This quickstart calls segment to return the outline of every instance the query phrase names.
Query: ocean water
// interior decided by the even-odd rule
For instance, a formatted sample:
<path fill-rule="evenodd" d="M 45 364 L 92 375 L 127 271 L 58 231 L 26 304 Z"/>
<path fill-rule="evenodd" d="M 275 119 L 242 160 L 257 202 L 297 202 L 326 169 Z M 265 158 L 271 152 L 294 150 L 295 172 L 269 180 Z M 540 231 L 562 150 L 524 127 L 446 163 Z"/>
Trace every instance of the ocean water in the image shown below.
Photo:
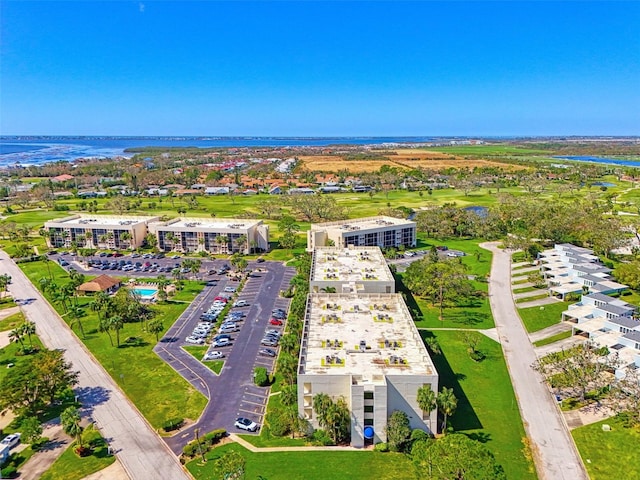
<path fill-rule="evenodd" d="M 559 159 L 563 159 L 575 161 L 579 161 L 586 162 L 607 164 L 614 165 L 618 165 L 630 167 L 640 167 L 640 161 L 626 160 L 608 158 L 591 156 L 554 156 L 553 158 Z"/>
<path fill-rule="evenodd" d="M 0 168 L 12 165 L 38 165 L 51 162 L 72 161 L 81 158 L 108 158 L 116 156 L 133 156 L 124 152 L 126 148 L 153 146 L 158 147 L 195 147 L 199 148 L 252 147 L 287 147 L 343 145 L 378 145 L 388 143 L 418 143 L 434 141 L 432 137 L 316 137 L 312 138 L 262 137 L 140 137 L 133 138 L 121 137 L 86 138 L 52 137 L 25 138 L 15 137 L 0 137 Z"/>

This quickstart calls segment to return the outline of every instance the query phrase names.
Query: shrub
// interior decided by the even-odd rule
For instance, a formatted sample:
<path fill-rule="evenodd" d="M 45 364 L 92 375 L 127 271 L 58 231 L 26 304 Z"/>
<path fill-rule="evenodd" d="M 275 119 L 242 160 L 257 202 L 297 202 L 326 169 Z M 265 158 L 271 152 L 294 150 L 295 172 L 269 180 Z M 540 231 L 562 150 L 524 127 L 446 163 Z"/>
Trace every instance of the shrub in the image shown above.
<path fill-rule="evenodd" d="M 412 443 L 414 442 L 426 440 L 432 437 L 426 432 L 420 429 L 413 429 L 411 433 L 410 439 Z"/>
<path fill-rule="evenodd" d="M 313 432 L 312 441 L 316 444 L 326 446 L 330 446 L 335 444 L 327 432 L 321 429 L 318 429 Z"/>
<path fill-rule="evenodd" d="M 269 427 L 269 432 L 272 436 L 277 437 L 282 437 L 288 435 L 291 431 L 289 423 L 285 417 L 284 412 L 281 408 L 276 408 L 267 414 L 266 421 Z"/>
<path fill-rule="evenodd" d="M 389 448 L 387 443 L 386 442 L 382 442 L 380 443 L 379 443 L 374 446 L 374 451 L 381 452 L 389 452 Z"/>
<path fill-rule="evenodd" d="M 226 429 L 216 429 L 204 435 L 203 438 L 204 442 L 209 445 L 213 445 L 219 442 L 222 438 L 226 437 L 227 433 Z"/>
<path fill-rule="evenodd" d="M 180 428 L 184 422 L 184 418 L 173 418 L 166 421 L 165 422 L 162 427 L 165 432 L 169 432 Z"/>
<path fill-rule="evenodd" d="M 269 384 L 269 379 L 268 374 L 266 368 L 262 367 L 256 367 L 254 370 L 254 381 L 256 385 L 261 386 L 268 386 Z"/>
<path fill-rule="evenodd" d="M 195 456 L 197 452 L 197 444 L 194 440 L 183 447 L 183 455 L 191 458 Z"/>
<path fill-rule="evenodd" d="M 16 467 L 15 467 L 11 465 L 5 467 L 0 471 L 1 473 L 1 478 L 6 479 L 12 478 L 16 478 L 17 476 L 17 471 Z"/>

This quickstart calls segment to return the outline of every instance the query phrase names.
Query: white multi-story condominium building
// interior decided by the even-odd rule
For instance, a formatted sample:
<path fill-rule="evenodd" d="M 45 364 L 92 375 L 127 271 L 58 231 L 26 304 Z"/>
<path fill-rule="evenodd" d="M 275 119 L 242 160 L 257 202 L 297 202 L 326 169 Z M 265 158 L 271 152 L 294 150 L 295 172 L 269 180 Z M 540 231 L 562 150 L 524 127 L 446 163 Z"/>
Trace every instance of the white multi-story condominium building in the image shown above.
<path fill-rule="evenodd" d="M 349 245 L 360 246 L 377 246 L 381 248 L 400 247 L 414 247 L 416 243 L 416 223 L 408 220 L 384 216 L 361 218 L 316 224 L 312 224 L 310 229 L 307 233 L 307 251 L 311 252 L 315 247 L 331 246 L 345 247 Z"/>
<path fill-rule="evenodd" d="M 158 248 L 163 251 L 175 251 L 188 252 L 205 251 L 211 253 L 228 253 L 241 252 L 247 254 L 253 251 L 269 251 L 269 226 L 263 224 L 261 220 L 189 218 L 179 218 L 164 222 L 157 222 L 149 224 L 149 231 L 157 236 Z"/>
<path fill-rule="evenodd" d="M 417 389 L 426 385 L 436 393 L 438 389 L 438 374 L 420 335 L 400 294 L 347 294 L 311 293 L 308 298 L 298 368 L 298 413 L 309 420 L 314 427 L 319 428 L 312 397 L 322 392 L 333 399 L 344 397 L 351 414 L 351 445 L 358 447 L 386 441 L 385 427 L 390 416 L 396 410 L 404 411 L 409 418 L 411 427 L 436 432 L 437 412 L 422 412 L 417 403 Z"/>
<path fill-rule="evenodd" d="M 319 247 L 314 250 L 310 278 L 310 291 L 314 293 L 324 292 L 343 293 L 395 293 L 395 280 L 379 247 L 356 247 L 350 245 L 346 247 Z"/>
<path fill-rule="evenodd" d="M 145 240 L 145 236 L 148 232 L 147 225 L 151 222 L 158 221 L 160 217 L 128 216 L 78 215 L 74 215 L 60 219 L 48 221 L 44 224 L 44 229 L 48 231 L 47 242 L 50 248 L 70 248 L 72 244 L 82 248 L 98 248 L 113 249 L 136 248 L 142 246 Z"/>

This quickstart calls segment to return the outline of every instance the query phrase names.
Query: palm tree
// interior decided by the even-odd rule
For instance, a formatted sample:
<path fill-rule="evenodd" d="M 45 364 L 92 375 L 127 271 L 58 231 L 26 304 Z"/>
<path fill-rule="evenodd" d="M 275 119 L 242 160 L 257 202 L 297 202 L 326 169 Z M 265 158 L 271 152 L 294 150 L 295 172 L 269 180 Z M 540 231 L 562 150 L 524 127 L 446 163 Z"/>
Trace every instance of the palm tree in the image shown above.
<path fill-rule="evenodd" d="M 9 336 L 10 341 L 15 343 L 19 342 L 22 348 L 24 348 L 24 343 L 22 339 L 23 337 L 23 330 L 19 327 L 10 331 Z"/>
<path fill-rule="evenodd" d="M 30 346 L 33 347 L 33 344 L 31 335 L 35 335 L 36 331 L 36 326 L 35 322 L 31 321 L 25 321 L 21 326 L 21 328 L 23 335 L 27 335 L 29 339 Z"/>
<path fill-rule="evenodd" d="M 437 395 L 437 403 L 439 408 L 442 413 L 444 418 L 442 426 L 442 431 L 443 435 L 446 431 L 448 417 L 454 413 L 457 406 L 457 399 L 453 392 L 453 388 L 448 389 L 445 387 L 443 387 L 441 392 Z"/>
<path fill-rule="evenodd" d="M 84 313 L 82 309 L 76 306 L 70 306 L 68 311 L 72 318 L 70 324 L 70 328 L 73 329 L 74 325 L 78 325 L 79 330 L 83 338 L 86 338 L 83 326 L 81 319 Z"/>
<path fill-rule="evenodd" d="M 247 239 L 247 235 L 242 235 L 238 236 L 235 240 L 236 247 L 243 253 L 246 248 L 248 237 Z"/>
<path fill-rule="evenodd" d="M 131 242 L 132 236 L 129 232 L 122 232 L 124 233 L 120 234 L 119 238 L 121 242 L 125 242 L 127 244 L 127 248 L 131 246 L 130 240 Z M 124 248 L 121 243 L 119 247 Z"/>
<path fill-rule="evenodd" d="M 166 301 L 167 299 L 167 294 L 166 287 L 170 285 L 170 281 L 163 275 L 161 275 L 157 277 L 158 295 L 161 301 Z"/>
<path fill-rule="evenodd" d="M 149 332 L 155 334 L 156 338 L 156 342 L 160 341 L 159 340 L 159 334 L 163 331 L 164 327 L 163 323 L 161 320 L 157 319 L 150 322 L 149 321 L 148 330 Z"/>
<path fill-rule="evenodd" d="M 80 410 L 75 407 L 67 407 L 60 415 L 60 419 L 64 432 L 73 437 L 75 437 L 78 448 L 82 448 L 82 436 L 83 428 L 80 423 L 81 421 Z"/>
<path fill-rule="evenodd" d="M 219 235 L 215 237 L 215 242 L 218 244 L 219 248 L 219 252 L 217 253 L 222 253 L 222 250 L 227 250 L 228 248 L 228 237 L 225 235 Z"/>
<path fill-rule="evenodd" d="M 110 328 L 116 332 L 116 335 L 117 347 L 119 347 L 119 340 L 120 330 L 122 330 L 124 325 L 124 322 L 121 316 L 116 315 L 116 316 L 111 317 L 108 319 L 110 327 Z"/>
<path fill-rule="evenodd" d="M 425 343 L 428 348 L 433 354 L 437 355 L 441 353 L 441 350 L 438 342 L 436 338 L 434 337 L 429 337 L 425 339 Z"/>
<path fill-rule="evenodd" d="M 429 418 L 432 411 L 436 408 L 437 404 L 437 394 L 432 390 L 431 385 L 424 385 L 418 389 L 417 394 L 417 401 L 418 405 L 423 412 L 423 419 Z"/>
<path fill-rule="evenodd" d="M 99 292 L 95 294 L 94 300 L 91 304 L 92 311 L 96 311 L 98 314 L 98 319 L 101 320 L 102 318 L 101 314 L 103 310 L 107 310 L 110 306 L 112 302 L 110 296 L 105 292 Z"/>
<path fill-rule="evenodd" d="M 107 333 L 108 337 L 109 337 L 111 346 L 113 346 L 113 343 L 112 338 L 110 334 L 111 327 L 111 323 L 109 318 L 101 318 L 99 322 L 99 331 L 102 333 Z"/>

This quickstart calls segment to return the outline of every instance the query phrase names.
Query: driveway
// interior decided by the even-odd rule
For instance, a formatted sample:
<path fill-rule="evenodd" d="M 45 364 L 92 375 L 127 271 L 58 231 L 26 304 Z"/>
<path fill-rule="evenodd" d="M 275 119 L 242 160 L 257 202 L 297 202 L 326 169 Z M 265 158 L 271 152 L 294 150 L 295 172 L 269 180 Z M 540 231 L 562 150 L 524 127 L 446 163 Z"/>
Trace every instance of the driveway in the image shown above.
<path fill-rule="evenodd" d="M 539 477 L 544 480 L 588 480 L 585 469 L 566 424 L 560 413 L 553 396 L 543 381 L 542 376 L 531 367 L 537 359 L 533 347 L 518 315 L 511 294 L 511 253 L 498 248 L 498 242 L 491 242 L 480 245 L 493 253 L 493 258 L 489 284 L 489 300 L 497 329 L 519 406 L 524 425 L 531 442 L 533 456 Z"/>
<path fill-rule="evenodd" d="M 21 300 L 22 310 L 30 320 L 36 322 L 37 332 L 44 345 L 51 349 L 63 349 L 67 360 L 72 362 L 74 369 L 80 372 L 76 391 L 83 406 L 83 416 L 93 419 L 103 435 L 115 452 L 130 478 L 144 480 L 155 478 L 186 479 L 191 478 L 165 444 L 101 366 L 93 357 L 57 313 L 4 251 L 0 251 L 0 270 L 12 276 L 12 284 L 8 286 L 15 299 Z"/>
<path fill-rule="evenodd" d="M 49 438 L 49 441 L 20 468 L 20 480 L 36 480 L 40 478 L 44 472 L 48 470 L 51 466 L 70 444 L 71 439 L 63 431 L 58 418 L 54 421 L 47 423 L 44 427 L 42 436 Z"/>
<path fill-rule="evenodd" d="M 269 389 L 256 386 L 253 381 L 253 371 L 256 366 L 263 366 L 271 373 L 274 369 L 275 359 L 259 356 L 260 343 L 265 330 L 272 327 L 268 323 L 273 308 L 288 308 L 290 300 L 278 296 L 279 292 L 287 287 L 296 270 L 277 262 L 266 262 L 259 265 L 264 271 L 249 278 L 237 298 L 246 300 L 251 306 L 243 309 L 246 313 L 240 331 L 232 334 L 233 346 L 216 348 L 226 354 L 223 370 L 217 375 L 201 362 L 181 348 L 185 337 L 198 320 L 201 313 L 208 308 L 214 298 L 227 284 L 222 278 L 216 287 L 205 289 L 168 331 L 154 351 L 196 388 L 205 394 L 209 400 L 199 420 L 165 440 L 174 453 L 179 454 L 185 444 L 194 439 L 194 433 L 197 428 L 202 434 L 221 427 L 233 433 L 235 419 L 239 416 L 248 417 L 261 426 L 265 412 Z"/>

